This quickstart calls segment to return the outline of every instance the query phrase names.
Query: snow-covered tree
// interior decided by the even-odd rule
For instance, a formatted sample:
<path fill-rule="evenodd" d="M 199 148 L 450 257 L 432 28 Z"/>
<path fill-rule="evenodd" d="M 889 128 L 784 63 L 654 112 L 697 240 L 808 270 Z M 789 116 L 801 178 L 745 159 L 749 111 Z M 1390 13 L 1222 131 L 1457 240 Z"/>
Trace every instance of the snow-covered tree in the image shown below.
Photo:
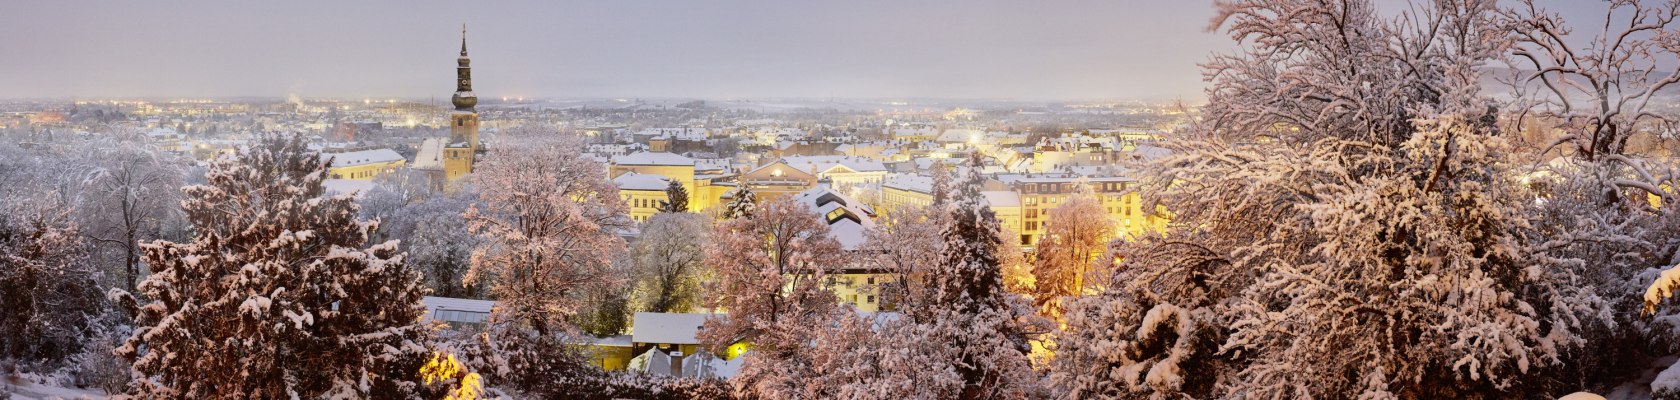
<path fill-rule="evenodd" d="M 479 298 L 485 295 L 482 282 L 471 285 L 463 284 L 463 278 L 470 265 L 470 255 L 481 239 L 469 230 L 462 215 L 468 207 L 477 201 L 478 194 L 473 186 L 466 185 L 458 190 L 449 192 L 400 193 L 395 189 L 380 184 L 359 199 L 360 204 L 385 208 L 382 212 L 371 213 L 364 209 L 362 215 L 368 219 L 377 215 L 381 222 L 375 234 L 378 238 L 398 240 L 406 252 L 405 263 L 422 272 L 426 285 L 435 296 L 466 298 Z"/>
<path fill-rule="evenodd" d="M 784 197 L 759 205 L 751 217 L 735 219 L 717 224 L 713 241 L 706 246 L 706 263 L 712 267 L 714 277 L 707 287 L 707 306 L 729 310 L 727 315 L 707 319 L 699 334 L 700 338 L 715 354 L 721 354 L 725 347 L 742 340 L 750 342 L 754 348 L 734 381 L 739 391 L 773 397 L 780 393 L 795 393 L 800 382 L 786 371 L 807 368 L 809 362 L 802 358 L 812 335 L 810 327 L 824 319 L 838 302 L 827 281 L 827 274 L 845 265 L 841 244 L 830 235 L 828 225 L 803 204 Z"/>
<path fill-rule="evenodd" d="M 689 195 L 687 189 L 679 182 L 675 180 L 671 180 L 665 190 L 667 200 L 661 201 L 659 209 L 661 213 L 680 213 L 689 211 L 688 199 Z"/>
<path fill-rule="evenodd" d="M 161 239 L 166 222 L 178 213 L 177 204 L 184 174 L 179 166 L 142 141 L 144 137 L 128 137 L 124 140 L 102 143 L 110 148 L 95 150 L 91 156 L 96 167 L 91 170 L 81 194 L 85 199 L 85 233 L 98 245 L 111 247 L 121 252 L 123 289 L 133 292 L 137 279 L 144 273 L 140 269 L 140 242 Z"/>
<path fill-rule="evenodd" d="M 1640 373 L 1652 359 L 1671 354 L 1675 349 L 1650 344 L 1670 342 L 1674 332 L 1664 324 L 1649 324 L 1636 320 L 1642 313 L 1672 313 L 1650 301 L 1651 277 L 1663 275 L 1654 268 L 1680 264 L 1680 196 L 1672 189 L 1680 186 L 1680 164 L 1676 164 L 1675 122 L 1663 99 L 1680 79 L 1671 65 L 1680 60 L 1680 24 L 1680 3 L 1636 0 L 1605 2 L 1603 14 L 1573 22 L 1528 0 L 1516 1 L 1503 15 L 1513 23 L 1514 45 L 1503 66 L 1512 72 L 1499 76 L 1516 98 L 1511 107 L 1523 113 L 1508 123 L 1514 131 L 1539 137 L 1526 138 L 1538 152 L 1527 174 L 1536 190 L 1537 228 L 1547 239 L 1547 253 L 1582 271 L 1585 286 L 1592 287 L 1612 305 L 1614 322 L 1589 325 L 1589 345 L 1571 364 L 1580 376 L 1564 378 L 1609 381 Z"/>
<path fill-rule="evenodd" d="M 535 331 L 536 336 L 545 338 L 572 329 L 567 320 L 581 308 L 579 296 L 591 286 L 620 286 L 628 279 L 613 273 L 612 262 L 626 247 L 618 234 L 630 225 L 626 208 L 601 164 L 581 155 L 581 143 L 573 137 L 553 139 L 529 139 L 524 143 L 495 146 L 475 171 L 481 203 L 470 206 L 464 215 L 469 228 L 485 240 L 472 253 L 471 264 L 464 282 L 470 285 L 482 281 L 489 283 L 490 293 L 499 303 L 492 314 L 493 324 L 512 324 Z"/>
<path fill-rule="evenodd" d="M 1587 160 L 1627 155 L 1630 145 L 1638 145 L 1637 141 L 1655 139 L 1658 133 L 1671 135 L 1674 121 L 1656 108 L 1662 101 L 1656 98 L 1665 89 L 1680 82 L 1680 71 L 1659 67 L 1680 61 L 1680 42 L 1676 42 L 1676 19 L 1680 17 L 1680 3 L 1635 0 L 1607 2 L 1603 19 L 1592 19 L 1585 27 L 1590 37 L 1572 37 L 1576 30 L 1559 14 L 1545 9 L 1532 0 L 1518 0 L 1504 15 L 1513 22 L 1515 44 L 1505 64 L 1517 72 L 1503 78 L 1520 98 L 1517 106 L 1531 113 L 1535 123 L 1545 124 L 1564 133 L 1552 139 L 1543 152 L 1560 146 Z"/>
<path fill-rule="evenodd" d="M 1032 293 L 1035 305 L 1044 315 L 1059 320 L 1065 309 L 1066 298 L 1083 295 L 1087 289 L 1097 287 L 1099 282 L 1088 282 L 1088 278 L 1103 271 L 1097 271 L 1098 261 L 1107 249 L 1107 243 L 1113 235 L 1114 224 L 1097 196 L 1086 182 L 1078 182 L 1074 195 L 1048 212 L 1044 236 L 1035 247 L 1032 273 L 1034 285 Z"/>
<path fill-rule="evenodd" d="M 913 399 L 956 398 L 961 392 L 962 382 L 953 363 L 929 363 L 928 360 L 947 360 L 959 358 L 958 349 L 943 345 L 945 341 L 934 341 L 936 325 L 916 323 L 893 314 L 861 314 L 848 305 L 834 309 L 822 324 L 812 330 L 811 347 L 802 351 L 809 364 L 791 365 L 780 371 L 778 377 L 791 382 L 780 386 L 785 391 L 769 394 L 781 398 Z"/>
<path fill-rule="evenodd" d="M 1209 102 L 1201 111 L 1206 124 L 1219 134 L 1308 145 L 1323 138 L 1340 138 L 1391 146 L 1406 140 L 1412 119 L 1421 111 L 1414 104 L 1441 96 L 1445 91 L 1439 84 L 1439 66 L 1417 63 L 1419 56 L 1437 36 L 1398 41 L 1392 30 L 1406 28 L 1387 24 L 1372 1 L 1327 2 L 1316 0 L 1216 0 L 1218 12 L 1210 29 L 1225 27 L 1231 38 L 1243 45 L 1243 53 L 1216 56 L 1203 65 Z M 1436 1 L 1453 9 L 1468 5 L 1486 9 L 1478 1 Z M 1429 15 L 1419 15 L 1417 23 L 1440 22 Z"/>
<path fill-rule="evenodd" d="M 747 187 L 743 186 L 735 191 L 732 200 L 728 203 L 724 210 L 723 217 L 726 219 L 749 218 L 753 215 L 757 207 L 757 200 L 756 195 Z"/>
<path fill-rule="evenodd" d="M 418 323 L 423 312 L 419 274 L 405 266 L 394 242 L 366 245 L 367 236 L 377 223 L 356 220 L 357 207 L 351 196 L 322 196 L 328 161 L 307 150 L 301 136 L 268 136 L 240 157 L 214 160 L 207 177 L 210 184 L 186 187 L 182 208 L 195 229 L 191 243 L 153 242 L 143 245 L 144 260 L 154 272 L 138 286 L 150 302 L 135 308 L 137 329 L 117 353 L 133 361 L 134 379 L 129 390 L 140 396 L 183 398 L 260 397 L 358 397 L 397 395 L 413 390 L 413 369 L 427 352 L 420 343 L 427 331 Z M 111 296 L 131 307 L 136 300 L 118 289 Z"/>
<path fill-rule="evenodd" d="M 1170 234 L 1119 244 L 1120 271 L 1102 296 L 1075 303 L 1068 313 L 1068 330 L 1058 336 L 1052 379 L 1067 395 L 1081 397 L 1313 397 L 1420 398 L 1482 395 L 1522 397 L 1550 392 L 1542 373 L 1559 367 L 1570 350 L 1580 346 L 1582 324 L 1605 315 L 1598 300 L 1570 266 L 1544 254 L 1542 240 L 1526 215 L 1532 203 L 1514 172 L 1511 145 L 1499 129 L 1493 103 L 1479 91 L 1482 66 L 1506 52 L 1508 32 L 1489 0 L 1440 1 L 1420 5 L 1388 20 L 1368 1 L 1247 0 L 1222 2 L 1220 21 L 1248 49 L 1247 55 L 1219 57 L 1210 65 L 1210 106 L 1198 136 L 1166 143 L 1175 152 L 1144 167 L 1145 193 L 1173 211 Z"/>
<path fill-rule="evenodd" d="M 635 293 L 635 309 L 650 312 L 687 312 L 700 305 L 702 280 L 709 275 L 705 268 L 705 245 L 713 229 L 711 219 L 699 214 L 681 212 L 656 214 L 641 228 L 641 238 L 630 247 L 631 261 L 634 266 Z"/>
<path fill-rule="evenodd" d="M 963 398 L 1024 397 L 1039 392 L 1037 373 L 1032 371 L 1028 355 L 1031 351 L 1030 338 L 1048 329 L 1032 310 L 1028 300 L 1004 289 L 1000 250 L 1003 241 L 1000 224 L 981 192 L 986 179 L 981 173 L 981 157 L 976 153 L 970 157 L 965 177 L 950 194 L 950 205 L 945 209 L 950 215 L 942 236 L 946 242 L 942 259 L 927 271 L 925 283 L 931 290 L 923 310 L 909 310 L 928 325 L 919 340 L 947 347 L 956 358 L 931 360 L 927 362 L 952 366 L 961 380 L 959 396 Z"/>
<path fill-rule="evenodd" d="M 888 214 L 884 214 L 876 220 L 877 224 L 866 232 L 866 242 L 860 247 L 861 261 L 872 268 L 893 275 L 893 280 L 884 283 L 878 289 L 883 296 L 883 305 L 898 311 L 907 311 L 910 318 L 919 320 L 923 315 L 915 313 L 928 307 L 931 293 L 926 284 L 928 271 L 943 260 L 947 243 L 942 235 L 950 220 L 950 214 L 946 209 L 949 203 L 924 206 L 911 206 L 901 207 Z"/>
<path fill-rule="evenodd" d="M 52 196 L 40 196 L 42 203 L 24 204 L 4 204 L 0 211 L 0 306 L 9 311 L 0 318 L 0 332 L 7 340 L 0 340 L 0 357 L 27 361 L 56 362 L 78 352 L 94 328 L 95 320 L 105 309 L 98 281 L 102 273 L 89 262 L 87 245 L 69 218 L 69 207 L 51 203 Z"/>

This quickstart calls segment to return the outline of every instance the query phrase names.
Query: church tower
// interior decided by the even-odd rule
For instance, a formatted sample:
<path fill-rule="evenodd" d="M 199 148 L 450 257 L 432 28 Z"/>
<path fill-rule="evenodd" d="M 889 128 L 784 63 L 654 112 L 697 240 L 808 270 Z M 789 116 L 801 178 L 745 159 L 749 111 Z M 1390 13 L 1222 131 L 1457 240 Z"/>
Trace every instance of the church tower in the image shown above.
<path fill-rule="evenodd" d="M 476 110 L 477 98 L 472 88 L 470 63 L 466 43 L 466 28 L 463 24 L 461 52 L 457 62 L 457 89 L 452 98 L 452 102 L 455 107 L 450 116 L 451 124 L 451 136 L 444 150 L 444 163 L 445 174 L 448 180 L 453 180 L 472 172 L 474 159 L 481 148 L 478 134 L 479 128 L 479 118 Z"/>

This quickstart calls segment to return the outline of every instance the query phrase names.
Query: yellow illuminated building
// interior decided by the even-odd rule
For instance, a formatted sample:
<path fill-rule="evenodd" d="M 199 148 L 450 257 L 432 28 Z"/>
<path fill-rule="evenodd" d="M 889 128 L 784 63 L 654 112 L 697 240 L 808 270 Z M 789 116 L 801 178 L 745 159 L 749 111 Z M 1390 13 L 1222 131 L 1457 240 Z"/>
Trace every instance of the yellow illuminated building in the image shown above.
<path fill-rule="evenodd" d="M 645 222 L 660 211 L 661 203 L 669 199 L 665 191 L 669 184 L 669 179 L 664 176 L 627 171 L 612 180 L 619 187 L 619 195 L 628 205 L 630 217 L 639 222 Z"/>
<path fill-rule="evenodd" d="M 328 170 L 328 176 L 332 179 L 371 180 L 379 176 L 396 171 L 406 165 L 406 160 L 401 155 L 390 149 L 373 149 L 369 150 L 348 151 L 322 154 L 323 158 L 328 156 L 331 160 Z"/>
<path fill-rule="evenodd" d="M 705 171 L 699 171 L 697 160 L 677 154 L 662 152 L 641 152 L 615 157 L 609 163 L 609 173 L 615 180 L 628 174 L 646 175 L 679 182 L 689 194 L 688 203 L 690 212 L 700 212 L 720 205 L 724 196 L 734 191 L 737 186 L 734 181 L 735 175 L 726 172 L 721 165 L 713 165 Z M 639 193 L 627 194 L 621 193 L 634 211 L 640 208 L 634 199 L 653 195 Z M 657 195 L 659 200 L 666 200 L 665 187 L 661 186 Z M 647 191 L 644 189 L 629 189 L 635 191 Z M 621 192 L 627 189 L 621 184 Z M 638 182 L 647 178 L 636 178 Z"/>
<path fill-rule="evenodd" d="M 998 176 L 1008 190 L 983 192 L 1004 229 L 1013 233 L 1022 246 L 1033 246 L 1042 236 L 1047 226 L 1049 212 L 1075 193 L 1078 177 L 1062 174 L 1037 174 L 1033 175 L 1002 175 Z M 1088 177 L 1088 183 L 1101 199 L 1102 204 L 1122 238 L 1133 238 L 1151 231 L 1165 230 L 1166 219 L 1143 213 L 1141 196 L 1137 194 L 1134 179 L 1123 177 Z M 889 215 L 893 210 L 903 207 L 924 206 L 932 202 L 932 178 L 916 175 L 893 175 L 883 183 L 880 209 Z"/>

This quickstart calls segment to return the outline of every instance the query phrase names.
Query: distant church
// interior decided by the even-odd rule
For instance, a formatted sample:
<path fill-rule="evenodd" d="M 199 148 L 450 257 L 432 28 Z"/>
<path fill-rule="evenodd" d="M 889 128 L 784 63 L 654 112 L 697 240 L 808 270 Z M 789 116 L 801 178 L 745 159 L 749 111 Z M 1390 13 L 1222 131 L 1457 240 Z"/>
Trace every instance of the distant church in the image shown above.
<path fill-rule="evenodd" d="M 450 114 L 450 137 L 427 139 L 423 142 L 416 158 L 413 169 L 428 171 L 434 183 L 441 187 L 444 183 L 456 180 L 472 172 L 476 158 L 484 150 L 479 137 L 479 117 L 476 111 L 477 98 L 472 88 L 470 63 L 466 43 L 466 30 L 463 25 L 461 53 L 457 61 L 456 91 L 452 97 L 454 109 Z"/>

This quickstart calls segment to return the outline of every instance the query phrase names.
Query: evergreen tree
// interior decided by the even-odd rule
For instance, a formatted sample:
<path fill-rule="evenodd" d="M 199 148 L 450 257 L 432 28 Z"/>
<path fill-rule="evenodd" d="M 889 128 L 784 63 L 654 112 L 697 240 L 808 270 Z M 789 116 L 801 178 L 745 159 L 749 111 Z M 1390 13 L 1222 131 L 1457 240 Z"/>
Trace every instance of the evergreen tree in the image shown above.
<path fill-rule="evenodd" d="M 934 273 L 935 300 L 941 305 L 967 312 L 975 312 L 982 308 L 1001 308 L 1002 283 L 998 248 L 1002 245 L 998 233 L 1001 228 L 994 211 L 987 205 L 981 192 L 985 179 L 980 172 L 980 157 L 973 154 L 963 183 L 958 187 L 948 212 L 953 216 L 944 233 L 947 243 L 946 258 Z"/>
<path fill-rule="evenodd" d="M 688 196 L 688 192 L 682 184 L 675 180 L 670 180 L 668 185 L 665 191 L 668 199 L 660 203 L 660 212 L 671 213 L 689 212 Z"/>
<path fill-rule="evenodd" d="M 931 194 L 932 196 L 932 204 L 938 205 L 942 207 L 949 204 L 951 200 L 952 178 L 947 166 L 943 163 L 933 165 Z"/>
<path fill-rule="evenodd" d="M 920 313 L 931 313 L 930 318 L 918 318 L 929 322 L 917 340 L 943 345 L 955 359 L 937 360 L 952 367 L 961 378 L 961 399 L 1031 396 L 1041 391 L 1027 356 L 1031 350 L 1028 335 L 1049 330 L 1024 298 L 1004 290 L 1000 254 L 1002 243 L 999 221 L 981 193 L 986 178 L 981 173 L 981 157 L 975 154 L 970 157 L 965 179 L 953 194 L 948 211 L 951 217 L 944 231 L 945 257 L 929 274 L 932 304 Z"/>
<path fill-rule="evenodd" d="M 378 223 L 357 221 L 358 207 L 350 195 L 322 197 L 327 161 L 307 150 L 301 137 L 267 136 L 244 157 L 219 159 L 210 166 L 207 185 L 188 186 L 181 206 L 196 229 L 191 243 L 159 241 L 143 245 L 145 261 L 155 272 L 138 286 L 151 302 L 137 308 L 135 332 L 116 353 L 132 361 L 135 377 L 129 389 L 142 397 L 195 398 L 235 398 L 404 397 L 425 349 L 418 343 L 426 332 L 418 322 L 425 309 L 419 304 L 423 291 L 418 274 L 405 265 L 394 241 L 367 246 L 367 237 Z M 116 290 L 112 296 L 132 306 L 134 298 Z"/>
<path fill-rule="evenodd" d="M 747 187 L 743 186 L 735 192 L 734 197 L 730 203 L 729 202 L 723 214 L 726 219 L 751 218 L 755 211 L 756 207 L 756 195 Z"/>

